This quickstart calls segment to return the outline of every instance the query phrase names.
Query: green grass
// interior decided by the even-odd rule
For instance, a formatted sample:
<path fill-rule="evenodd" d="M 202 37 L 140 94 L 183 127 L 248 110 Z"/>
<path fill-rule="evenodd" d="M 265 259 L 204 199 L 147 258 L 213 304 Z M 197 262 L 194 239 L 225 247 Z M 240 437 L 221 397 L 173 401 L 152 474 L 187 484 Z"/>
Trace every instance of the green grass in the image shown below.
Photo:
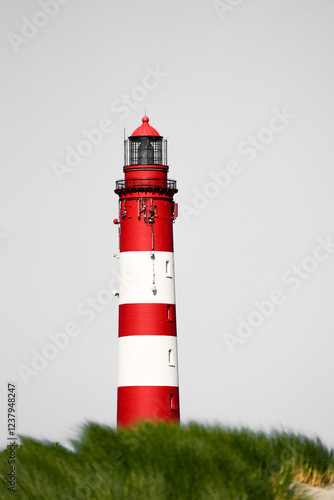
<path fill-rule="evenodd" d="M 143 424 L 134 430 L 124 430 L 117 432 L 113 429 L 95 424 L 89 424 L 83 428 L 80 438 L 74 442 L 75 451 L 71 452 L 57 444 L 43 443 L 27 438 L 21 438 L 22 444 L 16 451 L 16 493 L 8 492 L 6 482 L 9 469 L 7 449 L 0 454 L 0 499 L 14 498 L 25 500 L 41 499 L 46 500 L 111 500 L 222 500 L 278 500 L 307 498 L 301 492 L 297 493 L 294 480 L 311 484 L 324 485 L 334 482 L 334 455 L 319 440 L 315 441 L 294 434 L 278 433 L 267 434 L 218 427 L 206 427 L 195 424 L 184 426 Z"/>

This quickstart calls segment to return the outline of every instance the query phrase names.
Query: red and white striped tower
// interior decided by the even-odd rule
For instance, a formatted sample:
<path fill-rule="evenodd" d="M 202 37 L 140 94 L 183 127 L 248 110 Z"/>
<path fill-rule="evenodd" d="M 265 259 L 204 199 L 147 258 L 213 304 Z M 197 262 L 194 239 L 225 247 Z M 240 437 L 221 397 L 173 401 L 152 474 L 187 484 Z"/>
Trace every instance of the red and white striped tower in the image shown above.
<path fill-rule="evenodd" d="M 119 218 L 114 221 L 119 227 L 120 264 L 119 289 L 116 293 L 119 295 L 119 350 L 117 423 L 119 427 L 134 425 L 143 420 L 158 421 L 179 422 L 179 402 L 174 272 L 173 237 L 173 223 L 177 215 L 177 204 L 172 200 L 176 191 L 176 181 L 167 179 L 168 168 L 167 161 L 167 142 L 149 123 L 149 118 L 144 116 L 142 123 L 124 143 L 124 168 L 125 178 L 116 182 L 115 192 L 119 197 Z"/>

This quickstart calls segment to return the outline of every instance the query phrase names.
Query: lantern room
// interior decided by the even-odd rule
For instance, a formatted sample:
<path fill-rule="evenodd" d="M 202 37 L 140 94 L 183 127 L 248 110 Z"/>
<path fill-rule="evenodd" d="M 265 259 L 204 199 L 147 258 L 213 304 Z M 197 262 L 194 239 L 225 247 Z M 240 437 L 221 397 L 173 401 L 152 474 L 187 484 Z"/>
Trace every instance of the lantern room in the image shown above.
<path fill-rule="evenodd" d="M 130 137 L 124 141 L 124 166 L 127 167 L 138 165 L 158 165 L 167 167 L 167 140 L 162 137 L 153 127 L 149 125 L 149 118 L 145 115 L 142 119 L 142 125 L 136 129 Z"/>

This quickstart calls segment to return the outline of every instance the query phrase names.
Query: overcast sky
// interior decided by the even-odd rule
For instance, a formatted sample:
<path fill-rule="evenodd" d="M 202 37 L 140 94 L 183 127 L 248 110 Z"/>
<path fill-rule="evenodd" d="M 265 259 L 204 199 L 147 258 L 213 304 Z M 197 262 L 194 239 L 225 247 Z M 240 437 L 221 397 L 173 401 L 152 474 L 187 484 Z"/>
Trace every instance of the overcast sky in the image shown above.
<path fill-rule="evenodd" d="M 109 297 L 116 284 L 119 261 L 111 256 L 118 251 L 117 227 L 111 223 L 118 213 L 114 182 L 122 177 L 124 127 L 128 136 L 140 124 L 146 108 L 152 126 L 168 139 L 170 178 L 178 181 L 179 216 L 174 227 L 181 419 L 266 430 L 285 429 L 321 437 L 327 445 L 334 446 L 333 350 L 334 342 L 333 114 L 334 62 L 333 2 L 329 0 L 189 0 L 181 1 L 142 0 L 31 0 L 2 1 L 0 7 L 1 43 L 1 180 L 0 187 L 1 421 L 1 446 L 6 442 L 6 390 L 8 380 L 17 383 L 18 433 L 68 444 L 86 420 L 116 426 L 118 299 Z"/>

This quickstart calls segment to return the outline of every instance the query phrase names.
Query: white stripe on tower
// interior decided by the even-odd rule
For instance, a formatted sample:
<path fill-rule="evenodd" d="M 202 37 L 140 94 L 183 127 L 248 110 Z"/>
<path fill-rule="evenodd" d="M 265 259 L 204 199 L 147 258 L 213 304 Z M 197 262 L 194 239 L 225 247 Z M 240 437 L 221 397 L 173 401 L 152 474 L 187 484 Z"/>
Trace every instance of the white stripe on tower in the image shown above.
<path fill-rule="evenodd" d="M 133 335 L 119 338 L 119 366 L 118 368 L 119 386 L 134 386 L 138 385 L 147 386 L 178 386 L 177 346 L 176 336 L 159 336 L 151 335 L 143 336 Z"/>
<path fill-rule="evenodd" d="M 174 256 L 172 252 L 127 251 L 129 252 L 120 252 L 119 298 L 119 304 L 134 303 L 158 303 L 175 304 L 174 267 Z"/>

